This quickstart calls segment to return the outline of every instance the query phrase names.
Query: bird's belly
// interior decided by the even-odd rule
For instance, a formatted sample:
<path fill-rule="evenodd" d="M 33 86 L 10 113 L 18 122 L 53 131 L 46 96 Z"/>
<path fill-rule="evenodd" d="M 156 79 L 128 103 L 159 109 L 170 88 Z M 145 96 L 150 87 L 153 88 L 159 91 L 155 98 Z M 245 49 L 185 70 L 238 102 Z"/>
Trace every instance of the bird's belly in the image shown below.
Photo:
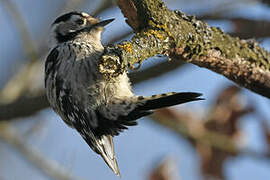
<path fill-rule="evenodd" d="M 131 89 L 129 81 L 126 75 L 122 75 L 124 76 L 120 77 L 114 81 L 107 81 L 104 79 L 98 80 L 95 84 L 91 84 L 88 88 L 88 93 L 90 97 L 92 102 L 97 106 L 109 104 L 111 104 L 112 101 L 116 99 L 125 99 L 125 98 L 134 96 Z"/>

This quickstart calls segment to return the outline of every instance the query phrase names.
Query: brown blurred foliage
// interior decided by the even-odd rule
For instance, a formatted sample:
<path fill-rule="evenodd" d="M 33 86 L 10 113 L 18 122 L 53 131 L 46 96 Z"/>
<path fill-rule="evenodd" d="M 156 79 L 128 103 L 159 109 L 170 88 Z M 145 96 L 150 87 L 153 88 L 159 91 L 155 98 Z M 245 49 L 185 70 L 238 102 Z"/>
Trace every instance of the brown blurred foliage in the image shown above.
<path fill-rule="evenodd" d="M 182 136 L 187 137 L 199 154 L 201 158 L 202 173 L 206 179 L 212 178 L 221 179 L 225 179 L 224 170 L 223 172 L 225 162 L 228 158 L 240 155 L 245 154 L 241 146 L 243 140 L 243 134 L 239 126 L 239 121 L 246 115 L 251 113 L 258 114 L 256 107 L 249 101 L 247 104 L 243 103 L 243 99 L 240 88 L 236 86 L 230 86 L 223 89 L 217 96 L 209 111 L 203 114 L 205 116 L 199 116 L 195 113 L 197 109 L 192 109 L 192 112 L 183 110 L 179 111 L 174 109 L 161 109 L 151 117 L 163 125 L 173 130 Z M 269 147 L 270 145 L 270 131 L 264 120 L 262 122 L 262 128 Z M 268 154 L 263 154 L 259 155 L 249 151 L 250 155 L 261 157 L 268 158 Z"/>

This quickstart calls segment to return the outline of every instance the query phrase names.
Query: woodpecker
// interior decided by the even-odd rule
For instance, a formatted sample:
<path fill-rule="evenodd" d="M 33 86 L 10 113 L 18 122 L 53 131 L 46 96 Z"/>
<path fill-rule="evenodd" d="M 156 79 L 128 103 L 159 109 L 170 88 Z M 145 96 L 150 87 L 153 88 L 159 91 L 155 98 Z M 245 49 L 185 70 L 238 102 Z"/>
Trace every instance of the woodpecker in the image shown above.
<path fill-rule="evenodd" d="M 200 93 L 189 92 L 175 93 L 171 93 L 149 96 L 138 96 L 133 94 L 132 88 L 126 71 L 111 79 L 106 78 L 98 71 L 98 62 L 104 50 L 101 40 L 101 34 L 104 30 L 104 26 L 115 20 L 111 19 L 101 21 L 91 16 L 84 12 L 77 12 L 73 11 L 65 14 L 57 18 L 51 26 L 51 33 L 50 38 L 51 50 L 45 62 L 45 85 L 47 97 L 50 104 L 53 109 L 63 120 L 68 125 L 72 128 L 76 129 L 92 150 L 99 154 L 116 175 L 120 176 L 119 170 L 114 150 L 113 137 L 117 135 L 128 127 L 137 124 L 136 120 L 144 116 L 150 115 L 156 109 L 198 100 L 202 99 Z"/>

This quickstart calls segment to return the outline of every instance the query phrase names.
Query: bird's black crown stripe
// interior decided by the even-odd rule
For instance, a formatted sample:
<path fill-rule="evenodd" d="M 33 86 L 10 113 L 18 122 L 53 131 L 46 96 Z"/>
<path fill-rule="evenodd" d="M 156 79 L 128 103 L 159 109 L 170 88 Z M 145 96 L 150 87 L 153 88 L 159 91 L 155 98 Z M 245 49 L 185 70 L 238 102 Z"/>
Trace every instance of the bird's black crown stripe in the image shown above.
<path fill-rule="evenodd" d="M 63 22 L 69 20 L 72 15 L 77 15 L 82 16 L 82 14 L 81 13 L 76 11 L 71 11 L 73 12 L 70 12 L 59 17 L 55 20 L 53 24 L 58 24 L 56 23 Z"/>

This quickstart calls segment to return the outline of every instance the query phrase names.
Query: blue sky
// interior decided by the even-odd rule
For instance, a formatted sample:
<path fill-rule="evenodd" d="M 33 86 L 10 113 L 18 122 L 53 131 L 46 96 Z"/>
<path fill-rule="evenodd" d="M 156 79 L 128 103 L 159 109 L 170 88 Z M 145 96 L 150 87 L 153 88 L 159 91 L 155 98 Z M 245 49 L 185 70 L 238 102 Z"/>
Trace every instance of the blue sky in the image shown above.
<path fill-rule="evenodd" d="M 172 132 L 154 123 L 146 118 L 139 120 L 139 125 L 131 128 L 115 138 L 115 146 L 122 178 L 125 180 L 135 180 L 146 179 L 147 174 L 154 165 L 165 156 L 169 155 L 176 160 L 181 178 L 187 180 L 196 180 L 200 179 L 199 158 L 195 151 L 189 143 Z M 95 179 L 101 179 L 112 180 L 117 178 L 105 164 L 101 158 L 92 151 L 78 134 L 78 133 L 66 126 L 52 110 L 48 109 L 41 112 L 34 118 L 30 118 L 26 121 L 16 121 L 12 123 L 22 132 L 32 123 L 38 118 L 44 121 L 44 126 L 38 134 L 28 138 L 28 142 L 36 147 L 49 158 L 53 159 L 57 161 L 77 176 L 90 180 Z M 196 109 L 207 109 L 215 96 L 220 90 L 233 83 L 221 76 L 206 69 L 200 68 L 194 65 L 186 65 L 184 68 L 176 70 L 158 78 L 135 85 L 134 90 L 136 94 L 147 95 L 173 91 L 194 91 L 203 93 L 206 100 L 203 102 L 190 103 L 176 108 L 188 108 L 196 113 Z M 7 42 L 0 49 L 0 62 L 1 72 L 0 85 L 11 74 L 16 71 L 19 65 L 24 62 L 26 58 L 21 49 L 21 42 L 12 22 L 7 21 L 8 17 L 0 3 L 0 22 L 2 29 L 0 36 L 1 42 Z M 32 38 L 40 42 L 40 31 L 43 37 L 48 31 L 49 25 L 54 18 L 49 14 L 55 14 L 60 4 L 58 1 L 45 1 L 41 3 L 33 0 L 14 0 L 24 16 L 32 34 Z M 34 179 L 45 180 L 50 179 L 41 173 L 13 149 L 0 142 L 0 152 L 1 156 L 0 167 L 0 179 L 9 180 L 21 179 L 22 175 L 25 179 Z M 226 176 L 231 180 L 246 179 L 244 180 L 261 179 L 270 179 L 270 165 L 269 160 L 260 160 L 245 156 L 229 159 L 224 168 Z M 264 143 L 259 125 L 254 116 L 249 116 L 238 125 L 243 129 L 248 146 L 258 151 L 262 151 L 264 147 Z M 115 17 L 116 21 L 112 25 L 108 26 L 104 34 L 104 39 L 108 39 L 114 36 L 121 31 L 128 27 L 125 23 L 119 9 L 114 8 L 98 16 L 105 19 L 109 17 Z M 260 5 L 251 5 L 248 12 L 242 6 L 230 15 L 239 15 L 252 18 L 270 18 L 270 10 Z M 270 117 L 269 105 L 269 100 L 253 93 L 247 90 L 243 90 L 243 97 L 253 99 L 259 109 L 266 117 Z M 183 4 L 169 1 L 169 7 L 176 9 L 181 9 L 187 13 L 195 13 L 197 7 L 187 8 L 190 6 Z M 230 30 L 230 23 L 218 22 L 208 22 L 215 26 L 219 26 L 225 30 Z M 154 63 L 155 58 L 145 63 L 145 67 Z M 266 49 L 270 49 L 269 41 L 262 44 Z M 207 9 L 207 4 L 202 4 L 203 9 Z M 95 3 L 91 4 L 90 9 L 94 9 Z"/>

